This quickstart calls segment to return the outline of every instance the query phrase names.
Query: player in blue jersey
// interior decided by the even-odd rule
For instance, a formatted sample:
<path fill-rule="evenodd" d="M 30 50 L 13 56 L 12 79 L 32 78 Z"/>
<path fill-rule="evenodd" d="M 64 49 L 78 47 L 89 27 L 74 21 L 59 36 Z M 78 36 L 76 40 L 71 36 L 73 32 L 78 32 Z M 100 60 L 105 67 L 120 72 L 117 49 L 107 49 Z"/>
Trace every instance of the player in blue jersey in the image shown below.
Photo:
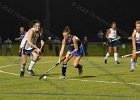
<path fill-rule="evenodd" d="M 63 35 L 64 39 L 62 40 L 62 44 L 60 52 L 59 57 L 58 63 L 61 63 L 60 60 L 62 56 L 66 45 L 69 45 L 69 47 L 68 51 L 66 55 L 66 59 L 63 61 L 62 66 L 62 77 L 61 75 L 60 79 L 65 79 L 66 77 L 66 73 L 67 63 L 74 55 L 75 59 L 73 63 L 73 66 L 76 68 L 78 68 L 79 74 L 81 77 L 82 73 L 83 69 L 82 71 L 83 66 L 80 64 L 79 65 L 80 60 L 83 55 L 83 46 L 80 40 L 77 36 L 73 35 L 71 35 L 71 32 L 69 27 L 65 27 L 64 32 L 63 30 Z"/>

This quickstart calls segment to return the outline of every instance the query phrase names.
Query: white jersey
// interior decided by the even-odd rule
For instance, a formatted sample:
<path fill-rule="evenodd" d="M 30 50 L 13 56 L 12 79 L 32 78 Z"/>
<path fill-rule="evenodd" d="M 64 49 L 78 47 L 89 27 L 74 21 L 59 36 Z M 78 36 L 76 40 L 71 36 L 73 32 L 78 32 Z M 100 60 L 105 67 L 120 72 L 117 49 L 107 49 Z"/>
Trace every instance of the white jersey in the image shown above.
<path fill-rule="evenodd" d="M 135 29 L 134 32 L 136 32 L 136 43 L 140 44 L 140 33 L 138 33 Z"/>
<path fill-rule="evenodd" d="M 108 29 L 110 30 L 110 32 L 108 36 L 108 38 L 115 39 L 117 36 L 117 31 L 112 29 L 113 28 Z"/>
<path fill-rule="evenodd" d="M 28 43 L 28 38 L 29 30 L 24 37 L 21 42 L 20 48 L 27 49 L 25 50 L 29 50 L 33 49 L 33 47 L 29 45 L 28 45 L 27 41 Z M 34 34 L 33 32 L 32 38 L 32 42 L 35 46 L 37 41 L 37 40 L 39 36 L 39 34 Z M 34 30 L 33 27 L 32 29 Z"/>

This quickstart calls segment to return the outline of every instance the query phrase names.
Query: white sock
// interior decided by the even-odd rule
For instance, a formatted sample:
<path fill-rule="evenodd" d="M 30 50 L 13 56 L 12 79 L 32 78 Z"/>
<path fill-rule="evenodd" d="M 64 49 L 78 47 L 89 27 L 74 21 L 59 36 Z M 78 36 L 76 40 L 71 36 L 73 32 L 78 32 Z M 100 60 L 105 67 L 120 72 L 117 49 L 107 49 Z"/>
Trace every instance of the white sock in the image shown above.
<path fill-rule="evenodd" d="M 25 67 L 22 63 L 21 66 L 21 71 L 25 72 L 23 71 L 25 71 Z"/>
<path fill-rule="evenodd" d="M 104 59 L 107 59 L 110 55 L 110 53 L 108 51 Z"/>
<path fill-rule="evenodd" d="M 118 61 L 118 53 L 114 53 L 114 58 L 115 62 Z"/>
<path fill-rule="evenodd" d="M 35 61 L 31 61 L 29 66 L 28 70 L 32 70 L 33 66 L 35 65 Z"/>
<path fill-rule="evenodd" d="M 136 61 L 131 58 L 131 69 L 134 69 L 135 67 Z"/>

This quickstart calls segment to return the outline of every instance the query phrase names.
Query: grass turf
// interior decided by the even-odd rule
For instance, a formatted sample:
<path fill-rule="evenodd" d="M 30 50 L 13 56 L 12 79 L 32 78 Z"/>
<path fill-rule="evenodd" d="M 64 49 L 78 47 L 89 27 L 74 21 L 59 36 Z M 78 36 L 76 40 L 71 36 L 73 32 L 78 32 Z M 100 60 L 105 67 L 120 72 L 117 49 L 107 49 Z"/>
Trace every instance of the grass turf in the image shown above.
<path fill-rule="evenodd" d="M 26 72 L 26 76 L 22 78 L 20 78 L 18 74 L 20 73 L 20 60 L 18 60 L 18 57 L 7 57 L 1 56 L 0 59 L 0 100 L 25 100 L 23 99 L 30 100 L 46 100 L 44 99 L 52 100 L 56 100 L 54 99 L 61 100 L 86 100 L 84 99 L 93 100 L 139 100 L 140 98 L 139 93 L 140 95 L 140 82 L 139 78 L 140 70 L 139 66 L 137 64 L 135 72 L 129 72 L 129 68 L 130 58 L 119 59 L 121 63 L 120 65 L 116 65 L 115 66 L 113 57 L 108 58 L 108 64 L 104 64 L 103 59 L 103 57 L 84 57 L 82 58 L 80 63 L 84 66 L 83 78 L 79 78 L 77 69 L 73 68 L 72 65 L 74 59 L 73 59 L 68 63 L 67 74 L 67 79 L 63 80 L 62 80 L 58 78 L 61 74 L 61 67 L 60 65 L 53 70 L 47 75 L 47 79 L 39 80 L 38 77 L 55 64 L 58 58 L 56 57 L 47 57 L 43 56 L 40 61 L 38 61 L 34 68 L 34 72 L 35 71 L 37 76 L 35 77 L 30 77 Z M 28 58 L 28 62 L 31 61 Z M 30 64 L 29 63 L 26 65 L 28 66 Z"/>

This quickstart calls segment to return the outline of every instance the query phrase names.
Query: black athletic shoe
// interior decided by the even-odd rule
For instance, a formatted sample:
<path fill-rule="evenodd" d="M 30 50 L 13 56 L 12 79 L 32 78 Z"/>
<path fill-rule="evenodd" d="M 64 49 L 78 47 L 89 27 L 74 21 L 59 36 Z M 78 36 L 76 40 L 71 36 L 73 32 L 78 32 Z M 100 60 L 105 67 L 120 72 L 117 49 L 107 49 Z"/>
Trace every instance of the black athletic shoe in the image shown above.
<path fill-rule="evenodd" d="M 115 64 L 120 64 L 120 62 L 116 61 L 115 60 Z"/>
<path fill-rule="evenodd" d="M 130 72 L 134 72 L 134 69 L 131 69 Z"/>
<path fill-rule="evenodd" d="M 24 71 L 21 71 L 20 76 L 20 77 L 24 77 Z"/>
<path fill-rule="evenodd" d="M 107 59 L 106 60 L 105 58 L 104 63 L 107 64 Z"/>
<path fill-rule="evenodd" d="M 82 75 L 83 71 L 83 66 L 82 65 L 78 68 L 79 74 L 80 75 Z"/>
<path fill-rule="evenodd" d="M 35 76 L 34 72 L 32 71 L 34 70 L 27 70 L 28 74 L 32 76 Z"/>

